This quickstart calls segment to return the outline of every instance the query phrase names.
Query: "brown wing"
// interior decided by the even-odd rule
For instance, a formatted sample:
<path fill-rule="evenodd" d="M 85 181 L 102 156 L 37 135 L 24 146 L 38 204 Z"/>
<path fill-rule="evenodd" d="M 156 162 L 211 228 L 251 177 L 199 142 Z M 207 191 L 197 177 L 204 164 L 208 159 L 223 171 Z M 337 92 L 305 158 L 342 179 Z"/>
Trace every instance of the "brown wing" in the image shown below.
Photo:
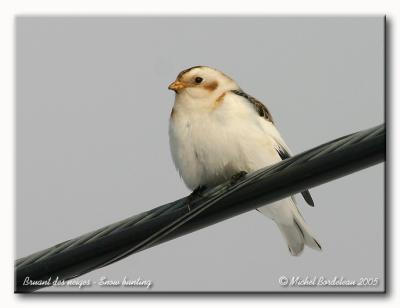
<path fill-rule="evenodd" d="M 246 98 L 248 102 L 252 104 L 256 110 L 259 115 L 269 121 L 273 123 L 274 123 L 272 116 L 268 110 L 265 105 L 263 105 L 260 101 L 253 97 L 249 95 L 240 89 L 238 90 L 232 90 L 231 92 L 242 97 Z"/>

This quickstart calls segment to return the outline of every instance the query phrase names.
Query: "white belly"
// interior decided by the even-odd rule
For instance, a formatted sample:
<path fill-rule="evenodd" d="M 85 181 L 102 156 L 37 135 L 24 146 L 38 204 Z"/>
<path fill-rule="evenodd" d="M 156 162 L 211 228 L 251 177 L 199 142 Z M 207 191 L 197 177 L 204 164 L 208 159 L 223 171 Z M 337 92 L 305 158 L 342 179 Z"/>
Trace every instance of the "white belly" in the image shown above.
<path fill-rule="evenodd" d="M 281 160 L 274 147 L 274 140 L 269 137 L 254 118 L 248 120 L 244 119 L 224 117 L 218 117 L 218 114 L 192 115 L 176 113 L 171 121 L 169 130 L 171 151 L 174 162 L 185 183 L 191 190 L 201 185 L 214 186 L 226 181 L 233 175 L 241 171 L 251 172 Z"/>

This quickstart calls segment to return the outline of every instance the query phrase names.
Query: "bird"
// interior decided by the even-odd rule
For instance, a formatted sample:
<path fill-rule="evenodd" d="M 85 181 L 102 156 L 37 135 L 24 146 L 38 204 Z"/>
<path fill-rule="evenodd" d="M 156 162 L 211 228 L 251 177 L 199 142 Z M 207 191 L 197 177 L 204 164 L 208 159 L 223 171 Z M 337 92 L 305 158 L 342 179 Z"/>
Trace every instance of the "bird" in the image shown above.
<path fill-rule="evenodd" d="M 250 173 L 288 158 L 292 155 L 288 147 L 276 127 L 272 115 L 265 105 L 257 99 L 243 91 L 241 87 L 231 78 L 217 69 L 207 66 L 194 66 L 180 72 L 167 89 L 175 91 L 175 98 L 169 121 L 169 139 L 171 154 L 175 166 L 187 187 L 195 193 L 207 187 L 213 187 L 243 174 Z M 321 250 L 321 246 L 312 233 L 296 205 L 295 197 L 291 196 L 278 201 L 259 207 L 258 211 L 275 222 L 286 241 L 290 254 L 296 256 L 301 254 L 305 245 L 316 250 Z M 314 206 L 314 202 L 309 191 L 305 190 L 301 193 L 305 200 L 310 206 Z"/>

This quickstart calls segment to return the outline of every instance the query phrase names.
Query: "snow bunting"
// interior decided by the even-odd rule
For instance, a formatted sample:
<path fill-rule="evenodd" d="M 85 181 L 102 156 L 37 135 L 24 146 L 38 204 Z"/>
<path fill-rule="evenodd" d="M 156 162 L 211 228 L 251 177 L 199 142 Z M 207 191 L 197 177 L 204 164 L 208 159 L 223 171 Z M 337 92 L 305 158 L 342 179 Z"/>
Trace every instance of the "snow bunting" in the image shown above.
<path fill-rule="evenodd" d="M 175 91 L 175 101 L 170 117 L 169 133 L 172 158 L 186 185 L 191 189 L 196 191 L 201 187 L 211 187 L 222 183 L 243 171 L 249 173 L 273 164 L 290 157 L 290 151 L 275 126 L 270 112 L 261 102 L 244 92 L 234 80 L 218 70 L 204 66 L 195 66 L 181 72 L 173 83 L 169 85 L 169 89 Z M 293 197 L 289 197 L 261 207 L 257 210 L 270 218 L 276 223 L 286 240 L 291 255 L 298 255 L 302 252 L 305 245 L 320 251 L 321 246 L 311 233 L 296 205 Z M 305 190 L 302 194 L 308 204 L 313 205 L 313 201 L 309 192 Z"/>

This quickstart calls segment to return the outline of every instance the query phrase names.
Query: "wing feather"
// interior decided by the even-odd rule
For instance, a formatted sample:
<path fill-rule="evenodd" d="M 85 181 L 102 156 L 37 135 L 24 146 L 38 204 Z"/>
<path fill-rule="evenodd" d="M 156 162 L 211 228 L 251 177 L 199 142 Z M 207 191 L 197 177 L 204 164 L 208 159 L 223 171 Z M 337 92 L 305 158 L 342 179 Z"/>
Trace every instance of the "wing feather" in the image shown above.
<path fill-rule="evenodd" d="M 232 90 L 231 92 L 246 99 L 250 103 L 253 105 L 259 115 L 264 118 L 268 121 L 271 122 L 273 127 L 275 128 L 273 119 L 271 114 L 264 104 L 255 98 L 249 95 L 240 89 L 236 90 Z M 277 151 L 282 160 L 289 158 L 291 156 L 288 149 L 287 149 L 286 145 L 282 144 L 283 140 L 281 141 L 274 139 L 277 144 Z M 305 200 L 310 206 L 314 206 L 314 202 L 308 189 L 302 192 L 301 193 Z M 278 136 L 280 134 L 277 132 Z"/>
<path fill-rule="evenodd" d="M 280 156 L 282 160 L 284 160 L 290 157 L 291 157 L 287 150 L 283 147 L 277 142 L 279 146 L 278 145 L 277 151 Z M 314 202 L 308 189 L 304 191 L 301 192 L 301 193 L 303 197 L 308 204 L 313 207 L 314 206 Z"/>
<path fill-rule="evenodd" d="M 231 92 L 242 97 L 246 98 L 247 101 L 252 104 L 260 116 L 264 118 L 274 124 L 272 116 L 268 109 L 267 109 L 265 105 L 255 98 L 249 95 L 240 89 L 236 90 L 232 90 Z"/>

